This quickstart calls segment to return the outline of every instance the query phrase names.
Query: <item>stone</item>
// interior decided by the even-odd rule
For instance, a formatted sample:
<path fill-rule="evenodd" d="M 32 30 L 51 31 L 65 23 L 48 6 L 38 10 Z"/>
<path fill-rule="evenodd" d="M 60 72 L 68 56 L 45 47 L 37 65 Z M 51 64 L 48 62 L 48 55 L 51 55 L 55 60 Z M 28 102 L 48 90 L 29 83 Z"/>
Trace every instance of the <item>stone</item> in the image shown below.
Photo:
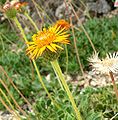
<path fill-rule="evenodd" d="M 108 13 L 111 9 L 111 8 L 107 1 L 105 0 L 98 0 L 95 2 L 88 2 L 87 5 L 90 11 L 93 11 L 97 13 L 102 14 Z"/>
<path fill-rule="evenodd" d="M 67 5 L 65 3 L 64 1 L 60 6 L 58 6 L 56 10 L 55 15 L 58 19 L 61 19 L 65 16 L 63 15 L 67 16 L 71 14 L 72 14 L 72 10 L 70 6 L 65 6 Z M 68 7 L 68 11 L 67 8 L 67 7 Z"/>

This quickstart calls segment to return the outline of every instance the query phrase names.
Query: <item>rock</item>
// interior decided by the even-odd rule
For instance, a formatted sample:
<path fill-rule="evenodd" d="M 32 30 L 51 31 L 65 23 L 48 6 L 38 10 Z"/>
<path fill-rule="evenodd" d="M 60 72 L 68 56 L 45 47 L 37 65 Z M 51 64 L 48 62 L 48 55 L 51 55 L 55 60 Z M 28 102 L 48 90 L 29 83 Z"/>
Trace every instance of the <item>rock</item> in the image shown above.
<path fill-rule="evenodd" d="M 87 5 L 90 11 L 93 11 L 97 13 L 102 14 L 108 13 L 111 9 L 111 8 L 107 1 L 105 0 L 98 0 L 95 2 L 88 2 Z"/>
<path fill-rule="evenodd" d="M 15 115 L 13 115 L 8 112 L 0 112 L 0 120 L 18 120 L 13 116 Z"/>
<path fill-rule="evenodd" d="M 51 80 L 51 74 L 49 74 L 45 77 L 48 82 L 52 81 Z"/>
<path fill-rule="evenodd" d="M 66 82 L 67 81 L 71 81 L 72 79 L 73 78 L 69 75 L 65 75 Z"/>
<path fill-rule="evenodd" d="M 9 49 L 12 50 L 10 51 L 15 53 L 18 54 L 23 51 L 22 48 L 18 48 L 17 44 L 11 44 L 13 45 L 9 46 Z"/>
<path fill-rule="evenodd" d="M 104 15 L 104 17 L 113 18 L 111 17 L 118 16 L 118 8 L 116 8 L 116 9 L 112 11 L 107 14 Z"/>
<path fill-rule="evenodd" d="M 73 78 L 73 80 L 71 80 L 71 82 L 74 86 L 78 85 L 84 87 L 84 88 L 88 86 L 91 86 L 95 88 L 98 87 L 103 87 L 107 86 L 112 85 L 112 83 L 111 79 L 108 74 L 102 74 L 104 75 L 98 74 L 97 74 L 93 71 L 86 71 L 85 74 L 85 81 L 81 75 L 79 75 L 75 76 L 76 79 Z M 118 74 L 114 74 L 114 78 L 116 83 L 118 83 Z"/>
<path fill-rule="evenodd" d="M 90 85 L 94 87 L 97 86 L 97 82 L 94 80 L 92 81 L 91 81 Z"/>
<path fill-rule="evenodd" d="M 79 85 L 80 86 L 84 86 L 85 82 L 86 81 L 82 80 L 77 82 Z"/>
<path fill-rule="evenodd" d="M 55 15 L 58 19 L 63 19 L 61 18 L 66 17 L 72 13 L 72 10 L 70 6 L 66 6 L 65 2 L 64 2 L 59 6 L 58 6 L 56 10 Z M 68 7 L 68 8 L 67 9 L 67 7 Z M 65 15 L 65 16 L 64 17 L 64 15 Z"/>
<path fill-rule="evenodd" d="M 83 76 L 77 75 L 76 79 L 78 80 L 76 81 L 79 81 L 83 79 Z"/>

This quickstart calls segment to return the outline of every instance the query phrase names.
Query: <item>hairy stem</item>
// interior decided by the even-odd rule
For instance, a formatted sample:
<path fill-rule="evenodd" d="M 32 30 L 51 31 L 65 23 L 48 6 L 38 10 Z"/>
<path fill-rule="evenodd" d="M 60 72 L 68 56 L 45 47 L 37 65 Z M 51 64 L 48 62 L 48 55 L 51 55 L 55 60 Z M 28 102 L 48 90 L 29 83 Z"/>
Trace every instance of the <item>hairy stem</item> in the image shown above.
<path fill-rule="evenodd" d="M 67 79 L 68 69 L 68 58 L 69 60 L 68 56 L 68 52 L 67 45 L 65 45 L 66 57 L 66 77 Z"/>
<path fill-rule="evenodd" d="M 62 83 L 60 80 L 60 79 L 57 73 L 56 74 L 56 69 L 54 65 L 53 65 L 51 61 L 52 66 L 55 73 L 57 77 L 59 83 L 62 90 L 64 90 Z"/>
<path fill-rule="evenodd" d="M 76 114 L 77 120 L 82 120 L 80 113 L 78 110 L 77 106 L 76 105 L 73 97 L 70 91 L 65 79 L 63 75 L 60 67 L 57 60 L 55 60 L 51 62 L 52 66 L 56 67 L 55 68 L 56 74 L 56 76 L 57 74 L 60 79 L 66 91 L 70 101 L 74 110 Z"/>

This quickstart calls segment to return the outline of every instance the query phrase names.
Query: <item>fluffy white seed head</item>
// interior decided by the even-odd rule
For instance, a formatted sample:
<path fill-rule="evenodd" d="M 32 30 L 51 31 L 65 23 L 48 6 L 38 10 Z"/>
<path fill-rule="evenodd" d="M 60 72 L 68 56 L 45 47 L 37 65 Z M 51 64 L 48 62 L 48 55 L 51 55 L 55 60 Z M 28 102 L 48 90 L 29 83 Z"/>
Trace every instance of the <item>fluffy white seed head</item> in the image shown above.
<path fill-rule="evenodd" d="M 93 56 L 88 59 L 88 60 L 92 66 L 93 68 L 94 69 L 99 72 L 105 74 L 110 72 L 117 73 L 118 71 L 118 52 L 114 52 L 113 54 L 110 53 L 105 56 L 107 57 L 103 59 L 99 59 L 98 54 L 97 52 L 97 54 L 93 54 Z"/>

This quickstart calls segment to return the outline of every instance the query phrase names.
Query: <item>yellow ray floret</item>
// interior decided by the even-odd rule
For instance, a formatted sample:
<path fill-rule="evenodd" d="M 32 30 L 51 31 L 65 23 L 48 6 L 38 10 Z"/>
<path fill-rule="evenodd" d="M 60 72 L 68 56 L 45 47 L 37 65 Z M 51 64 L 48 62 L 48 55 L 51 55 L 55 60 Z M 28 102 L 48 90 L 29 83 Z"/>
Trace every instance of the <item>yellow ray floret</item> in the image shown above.
<path fill-rule="evenodd" d="M 56 25 L 62 27 L 60 28 L 65 28 L 67 31 L 70 27 L 70 24 L 66 21 L 63 19 L 59 20 L 56 22 Z"/>
<path fill-rule="evenodd" d="M 28 46 L 27 51 L 26 49 L 27 54 L 29 54 L 31 59 L 37 58 L 42 55 L 45 50 L 46 52 L 46 49 L 52 52 L 56 53 L 59 50 L 57 49 L 62 49 L 63 51 L 63 48 L 59 45 L 64 44 L 69 44 L 70 41 L 68 39 L 69 35 L 67 31 L 64 29 L 66 28 L 60 29 L 60 26 L 56 26 L 55 24 L 55 26 L 48 28 L 50 29 L 45 29 L 45 28 L 41 31 L 39 31 L 36 35 L 35 33 L 32 37 L 32 41 L 31 42 L 27 42 Z"/>

